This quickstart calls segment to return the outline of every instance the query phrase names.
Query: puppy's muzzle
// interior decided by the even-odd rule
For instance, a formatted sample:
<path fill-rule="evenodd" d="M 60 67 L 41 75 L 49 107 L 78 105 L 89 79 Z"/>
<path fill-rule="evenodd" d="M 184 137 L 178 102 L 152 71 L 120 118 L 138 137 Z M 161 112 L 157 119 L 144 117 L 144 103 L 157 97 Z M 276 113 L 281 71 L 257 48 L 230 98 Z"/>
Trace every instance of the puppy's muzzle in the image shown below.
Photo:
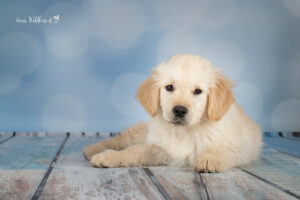
<path fill-rule="evenodd" d="M 187 113 L 188 113 L 188 109 L 185 107 L 180 105 L 176 105 L 172 110 L 175 117 L 178 118 L 184 118 Z"/>

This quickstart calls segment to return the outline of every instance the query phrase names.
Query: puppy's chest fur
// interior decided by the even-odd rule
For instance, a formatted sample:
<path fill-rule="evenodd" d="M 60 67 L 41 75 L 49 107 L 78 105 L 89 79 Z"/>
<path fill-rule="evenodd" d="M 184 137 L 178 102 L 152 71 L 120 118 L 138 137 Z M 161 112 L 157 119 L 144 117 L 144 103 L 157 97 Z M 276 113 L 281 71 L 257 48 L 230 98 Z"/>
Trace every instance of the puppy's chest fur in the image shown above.
<path fill-rule="evenodd" d="M 146 139 L 146 143 L 156 145 L 166 150 L 170 157 L 169 164 L 172 165 L 182 166 L 187 165 L 192 165 L 195 158 L 198 153 L 201 152 L 204 147 L 199 142 L 200 138 L 196 134 L 192 132 L 188 132 L 181 127 L 177 127 L 171 124 L 163 123 L 159 120 L 154 119 L 150 121 L 148 129 L 149 131 Z"/>

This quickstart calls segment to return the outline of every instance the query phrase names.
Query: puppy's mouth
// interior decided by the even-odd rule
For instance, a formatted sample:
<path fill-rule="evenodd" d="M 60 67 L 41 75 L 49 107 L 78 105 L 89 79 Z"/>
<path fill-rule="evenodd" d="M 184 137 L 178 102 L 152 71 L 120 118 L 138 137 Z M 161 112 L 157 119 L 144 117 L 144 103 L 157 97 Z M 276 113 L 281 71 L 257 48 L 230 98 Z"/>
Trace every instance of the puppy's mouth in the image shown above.
<path fill-rule="evenodd" d="M 175 119 L 175 120 L 169 122 L 176 126 L 182 126 L 186 125 L 186 122 L 183 120 L 179 119 Z"/>

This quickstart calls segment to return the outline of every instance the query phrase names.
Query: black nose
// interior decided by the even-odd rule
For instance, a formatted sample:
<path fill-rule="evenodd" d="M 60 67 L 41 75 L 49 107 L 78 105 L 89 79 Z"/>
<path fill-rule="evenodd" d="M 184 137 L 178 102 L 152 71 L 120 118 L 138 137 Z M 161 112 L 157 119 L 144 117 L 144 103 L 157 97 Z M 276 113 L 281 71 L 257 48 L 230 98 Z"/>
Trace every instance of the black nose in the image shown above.
<path fill-rule="evenodd" d="M 187 108 L 183 106 L 178 105 L 174 107 L 173 110 L 174 115 L 177 117 L 183 118 L 186 114 L 188 112 Z"/>

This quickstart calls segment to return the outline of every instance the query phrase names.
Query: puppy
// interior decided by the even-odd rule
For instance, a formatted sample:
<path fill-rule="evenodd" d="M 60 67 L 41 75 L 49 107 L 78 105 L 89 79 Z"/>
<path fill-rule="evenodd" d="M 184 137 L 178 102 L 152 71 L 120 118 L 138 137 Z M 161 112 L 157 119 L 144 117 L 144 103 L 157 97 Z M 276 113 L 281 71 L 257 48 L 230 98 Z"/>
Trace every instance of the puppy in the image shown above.
<path fill-rule="evenodd" d="M 160 64 L 154 68 L 149 78 L 142 83 L 137 92 L 137 98 L 151 117 L 149 123 L 140 123 L 132 126 L 117 137 L 88 146 L 84 150 L 85 157 L 90 160 L 92 165 L 98 167 L 119 167 L 164 165 L 191 166 L 198 172 L 221 172 L 236 166 L 247 164 L 258 156 L 262 145 L 261 130 L 245 113 L 235 101 L 232 91 L 233 84 L 217 69 L 212 67 L 211 63 L 197 55 L 174 55 L 165 63 Z"/>

